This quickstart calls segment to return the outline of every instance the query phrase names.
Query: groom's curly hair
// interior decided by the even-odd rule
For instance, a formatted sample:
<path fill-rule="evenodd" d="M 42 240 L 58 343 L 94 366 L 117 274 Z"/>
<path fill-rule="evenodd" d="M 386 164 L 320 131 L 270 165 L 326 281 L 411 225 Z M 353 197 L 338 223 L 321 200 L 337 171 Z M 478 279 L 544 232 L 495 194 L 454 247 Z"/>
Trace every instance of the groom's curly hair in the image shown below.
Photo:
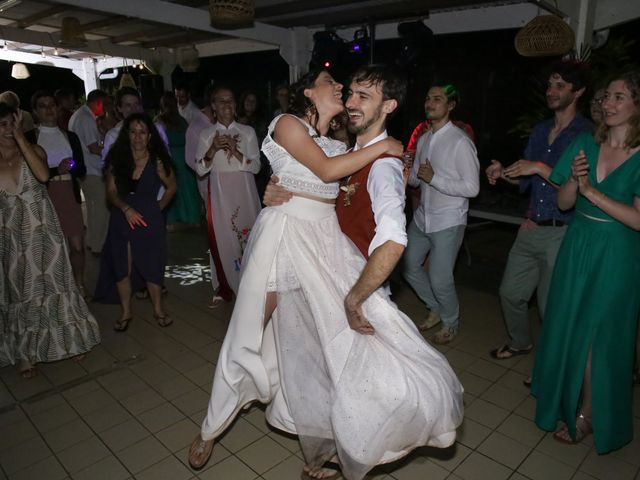
<path fill-rule="evenodd" d="M 407 84 L 406 79 L 389 66 L 381 64 L 375 64 L 362 67 L 355 71 L 351 78 L 351 82 L 362 83 L 368 85 L 379 85 L 382 95 L 383 100 L 396 100 L 399 108 L 403 103 L 406 96 Z M 390 116 L 398 110 L 397 108 Z"/>

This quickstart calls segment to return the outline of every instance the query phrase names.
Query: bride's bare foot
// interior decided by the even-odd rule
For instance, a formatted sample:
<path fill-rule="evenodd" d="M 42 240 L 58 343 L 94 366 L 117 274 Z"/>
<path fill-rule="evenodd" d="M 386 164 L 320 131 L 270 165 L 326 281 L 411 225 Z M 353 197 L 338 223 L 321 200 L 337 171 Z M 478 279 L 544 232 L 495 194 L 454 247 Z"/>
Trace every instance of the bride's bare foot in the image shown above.
<path fill-rule="evenodd" d="M 337 476 L 341 473 L 340 467 L 337 456 L 333 456 L 331 460 L 324 462 L 320 467 L 312 467 L 306 464 L 303 468 L 303 471 L 301 477 L 302 480 L 311 479 L 320 479 L 320 480 L 333 478 Z"/>
<path fill-rule="evenodd" d="M 210 440 L 206 441 L 202 439 L 201 435 L 198 435 L 191 444 L 188 460 L 191 467 L 195 470 L 202 469 L 211 456 L 214 444 L 214 440 Z"/>

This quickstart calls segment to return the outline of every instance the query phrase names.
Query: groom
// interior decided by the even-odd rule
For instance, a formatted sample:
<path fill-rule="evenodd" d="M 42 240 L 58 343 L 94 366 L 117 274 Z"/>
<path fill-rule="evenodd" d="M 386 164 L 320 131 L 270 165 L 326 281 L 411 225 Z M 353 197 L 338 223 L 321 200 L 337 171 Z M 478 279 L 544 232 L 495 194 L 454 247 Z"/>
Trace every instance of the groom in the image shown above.
<path fill-rule="evenodd" d="M 350 238 L 368 261 L 358 280 L 345 298 L 344 305 L 350 327 L 362 334 L 374 334 L 374 327 L 363 317 L 362 306 L 368 297 L 385 282 L 402 256 L 407 243 L 405 213 L 405 184 L 403 176 L 403 165 L 397 158 L 381 157 L 354 174 L 344 182 L 336 202 L 336 211 L 342 231 Z M 349 118 L 348 128 L 356 137 L 355 151 L 387 138 L 386 120 L 393 114 L 404 99 L 406 88 L 405 82 L 387 66 L 373 65 L 360 68 L 352 76 L 345 105 Z M 270 183 L 265 193 L 263 202 L 268 206 L 277 206 L 289 200 L 292 194 L 277 184 Z"/>

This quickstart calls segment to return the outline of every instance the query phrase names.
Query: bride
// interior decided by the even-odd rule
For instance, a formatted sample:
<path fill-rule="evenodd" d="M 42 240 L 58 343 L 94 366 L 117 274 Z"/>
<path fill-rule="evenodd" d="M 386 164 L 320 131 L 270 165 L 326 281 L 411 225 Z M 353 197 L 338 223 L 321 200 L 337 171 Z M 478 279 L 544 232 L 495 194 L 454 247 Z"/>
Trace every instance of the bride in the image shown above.
<path fill-rule="evenodd" d="M 200 435 L 192 443 L 188 461 L 194 469 L 202 468 L 211 455 L 214 441 L 231 423 L 241 407 L 255 400 L 268 404 L 266 418 L 272 426 L 299 436 L 306 462 L 302 478 L 328 478 L 338 474 L 336 469 L 321 468 L 325 461 L 337 459 L 346 478 L 361 479 L 375 465 L 396 460 L 420 445 L 449 446 L 455 439 L 455 430 L 462 418 L 461 387 L 443 355 L 428 346 L 411 321 L 389 299 L 384 289 L 378 289 L 364 304 L 364 315 L 375 328 L 375 335 L 363 335 L 349 328 L 344 309 L 344 298 L 359 277 L 366 263 L 357 249 L 341 231 L 334 210 L 340 179 L 357 171 L 381 156 L 401 156 L 403 146 L 391 137 L 349 154 L 342 143 L 325 137 L 332 118 L 343 110 L 341 87 L 326 71 L 309 73 L 294 86 L 293 114 L 274 118 L 262 147 L 275 173 L 294 197 L 282 206 L 264 208 L 257 219 L 243 257 L 243 270 L 234 311 L 216 368 L 211 399 Z"/>

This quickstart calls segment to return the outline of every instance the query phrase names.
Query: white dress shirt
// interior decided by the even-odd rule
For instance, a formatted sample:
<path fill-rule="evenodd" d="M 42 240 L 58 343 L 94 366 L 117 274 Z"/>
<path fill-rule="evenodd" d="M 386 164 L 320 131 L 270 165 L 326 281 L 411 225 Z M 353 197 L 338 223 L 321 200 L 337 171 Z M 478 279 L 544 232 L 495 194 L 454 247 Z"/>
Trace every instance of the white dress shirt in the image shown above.
<path fill-rule="evenodd" d="M 368 248 L 368 254 L 371 255 L 374 250 L 389 240 L 402 245 L 407 246 L 405 207 L 405 186 L 403 176 L 403 163 L 396 158 L 390 157 L 383 157 L 374 162 L 369 174 L 367 184 L 367 191 L 371 199 L 376 228 L 375 235 Z M 387 138 L 387 132 L 385 131 L 365 145 L 360 147 L 356 144 L 354 151 L 358 150 Z"/>
<path fill-rule="evenodd" d="M 38 128 L 38 133 L 37 144 L 43 148 L 47 155 L 47 160 L 49 168 L 56 168 L 65 158 L 72 158 L 73 154 L 70 144 L 65 134 L 57 127 L 49 127 L 40 125 Z"/>
<path fill-rule="evenodd" d="M 416 225 L 425 233 L 433 233 L 458 225 L 467 225 L 468 199 L 476 196 L 479 191 L 479 163 L 475 146 L 469 137 L 463 130 L 449 122 L 435 132 L 431 130 L 422 136 L 418 142 L 415 159 L 409 178 L 409 184 L 415 187 L 420 186 L 421 192 L 420 204 L 414 214 Z M 429 159 L 435 174 L 429 184 L 417 178 L 419 166 Z"/>
<path fill-rule="evenodd" d="M 189 125 L 193 121 L 194 117 L 201 111 L 193 101 L 189 100 L 186 106 L 182 107 L 183 106 L 178 105 L 178 112 L 187 122 Z"/>
<path fill-rule="evenodd" d="M 111 148 L 115 142 L 119 134 L 123 124 L 121 119 L 116 125 L 106 132 L 104 139 L 104 143 L 102 152 L 102 156 L 103 164 Z"/>
<path fill-rule="evenodd" d="M 253 128 L 249 126 L 240 124 L 234 121 L 227 127 L 218 122 L 202 130 L 200 134 L 196 151 L 196 172 L 200 175 L 205 175 L 211 170 L 219 172 L 229 172 L 246 171 L 255 174 L 259 172 L 261 166 L 259 156 L 259 149 L 256 134 Z M 234 157 L 229 158 L 224 150 L 217 150 L 210 165 L 206 166 L 203 159 L 212 144 L 216 131 L 221 135 L 238 135 L 237 149 L 242 155 L 242 160 L 240 161 Z"/>
<path fill-rule="evenodd" d="M 90 152 L 88 146 L 94 144 L 100 144 L 103 138 L 98 129 L 95 116 L 91 110 L 87 105 L 83 105 L 74 112 L 69 121 L 69 130 L 73 132 L 79 137 L 83 150 L 83 154 L 87 171 L 87 175 L 102 176 L 102 172 L 103 164 L 101 156 Z"/>

